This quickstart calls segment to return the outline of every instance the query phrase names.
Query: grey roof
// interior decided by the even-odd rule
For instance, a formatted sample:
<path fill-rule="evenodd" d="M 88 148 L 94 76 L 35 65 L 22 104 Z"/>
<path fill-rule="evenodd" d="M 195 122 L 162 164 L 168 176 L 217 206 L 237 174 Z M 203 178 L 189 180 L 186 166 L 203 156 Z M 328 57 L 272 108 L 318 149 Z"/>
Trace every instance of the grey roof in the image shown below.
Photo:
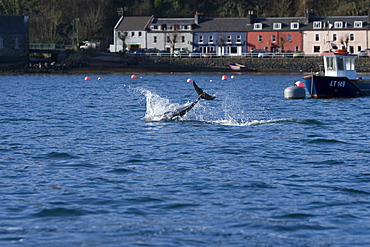
<path fill-rule="evenodd" d="M 0 15 L 0 34 L 28 34 L 28 20 L 29 20 L 28 16 L 20 15 Z"/>
<path fill-rule="evenodd" d="M 231 32 L 246 31 L 247 18 L 243 17 L 239 18 L 219 18 L 203 19 L 194 30 L 194 31 L 199 32 L 219 32 L 226 31 Z"/>
<path fill-rule="evenodd" d="M 184 24 L 189 25 L 194 24 L 194 18 L 154 18 L 151 23 L 154 24 L 160 25 L 163 24 Z"/>
<path fill-rule="evenodd" d="M 290 24 L 294 22 L 299 22 L 299 30 L 313 30 L 313 24 L 316 20 L 322 22 L 322 26 L 321 30 L 328 29 L 329 23 L 333 25 L 335 21 L 340 21 L 345 23 L 344 27 L 336 30 L 354 29 L 354 21 L 363 21 L 363 28 L 355 28 L 359 30 L 367 28 L 367 25 L 369 25 L 367 16 L 340 16 L 320 17 L 311 15 L 310 17 L 290 17 L 268 18 L 262 18 L 258 17 L 254 18 L 252 24 L 247 26 L 247 31 L 261 31 L 259 32 L 268 31 L 273 31 L 273 23 L 281 23 L 282 25 L 280 31 L 286 31 L 290 30 Z M 262 23 L 264 29 L 260 30 L 254 30 L 254 23 Z"/>
<path fill-rule="evenodd" d="M 145 30 L 150 22 L 152 20 L 153 16 L 127 16 L 129 17 L 124 17 L 120 19 L 120 24 L 119 22 L 116 28 L 118 30 Z"/>

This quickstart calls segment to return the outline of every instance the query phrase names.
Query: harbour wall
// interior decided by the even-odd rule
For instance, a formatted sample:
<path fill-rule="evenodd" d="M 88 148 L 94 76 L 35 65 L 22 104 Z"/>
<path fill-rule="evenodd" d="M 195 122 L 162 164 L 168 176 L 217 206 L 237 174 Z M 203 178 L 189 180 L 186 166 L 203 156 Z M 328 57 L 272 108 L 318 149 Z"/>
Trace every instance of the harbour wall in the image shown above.
<path fill-rule="evenodd" d="M 228 66 L 229 63 L 238 63 L 243 64 L 248 67 L 249 70 L 260 72 L 292 72 L 290 73 L 299 72 L 317 72 L 323 70 L 323 57 L 312 57 L 294 58 L 290 57 L 286 58 L 281 57 L 275 58 L 262 58 L 240 57 L 194 58 L 189 58 L 149 57 L 147 58 L 140 58 L 157 65 L 158 67 L 161 63 L 162 66 L 190 68 L 197 70 L 209 71 L 216 70 L 230 70 Z M 362 73 L 370 72 L 370 58 L 366 57 L 358 57 L 356 61 L 356 66 L 357 72 Z"/>

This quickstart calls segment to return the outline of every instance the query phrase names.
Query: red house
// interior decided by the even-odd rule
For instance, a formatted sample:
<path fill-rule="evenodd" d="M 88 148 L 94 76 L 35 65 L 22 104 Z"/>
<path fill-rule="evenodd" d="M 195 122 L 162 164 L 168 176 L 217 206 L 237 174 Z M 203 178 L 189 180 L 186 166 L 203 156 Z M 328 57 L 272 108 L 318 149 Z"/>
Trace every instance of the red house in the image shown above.
<path fill-rule="evenodd" d="M 294 52 L 303 50 L 303 31 L 306 27 L 308 23 L 308 17 L 295 17 L 273 18 L 259 18 L 251 13 L 248 15 L 247 34 L 247 51 L 260 50 L 264 50 L 267 52 L 286 52 L 290 51 Z"/>

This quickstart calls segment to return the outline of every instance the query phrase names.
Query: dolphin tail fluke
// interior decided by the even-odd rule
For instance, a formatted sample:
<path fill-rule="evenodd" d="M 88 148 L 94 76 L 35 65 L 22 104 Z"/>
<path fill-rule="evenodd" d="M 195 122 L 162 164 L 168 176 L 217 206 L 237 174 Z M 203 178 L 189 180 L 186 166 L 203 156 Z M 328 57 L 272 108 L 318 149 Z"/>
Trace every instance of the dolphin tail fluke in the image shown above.
<path fill-rule="evenodd" d="M 196 81 L 193 81 L 193 85 L 195 90 L 200 98 L 203 99 L 207 100 L 211 100 L 215 99 L 215 96 L 212 96 L 204 92 L 203 91 L 201 88 L 199 88 L 195 82 Z"/>

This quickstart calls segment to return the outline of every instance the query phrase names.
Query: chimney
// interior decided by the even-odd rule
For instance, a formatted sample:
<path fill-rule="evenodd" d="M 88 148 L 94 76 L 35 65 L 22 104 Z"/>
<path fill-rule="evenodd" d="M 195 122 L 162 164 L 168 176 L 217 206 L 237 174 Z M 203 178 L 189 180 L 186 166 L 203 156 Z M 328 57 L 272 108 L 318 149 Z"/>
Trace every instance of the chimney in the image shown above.
<path fill-rule="evenodd" d="M 310 12 L 307 10 L 305 13 L 305 24 L 308 25 L 311 21 L 312 23 L 312 21 L 314 14 Z"/>
<path fill-rule="evenodd" d="M 249 25 L 253 24 L 254 20 L 256 17 L 256 15 L 255 15 L 253 10 L 249 10 L 247 16 L 247 25 Z"/>
<path fill-rule="evenodd" d="M 204 18 L 204 14 L 202 13 L 200 13 L 196 11 L 194 18 L 194 23 L 198 25 L 202 20 Z"/>

